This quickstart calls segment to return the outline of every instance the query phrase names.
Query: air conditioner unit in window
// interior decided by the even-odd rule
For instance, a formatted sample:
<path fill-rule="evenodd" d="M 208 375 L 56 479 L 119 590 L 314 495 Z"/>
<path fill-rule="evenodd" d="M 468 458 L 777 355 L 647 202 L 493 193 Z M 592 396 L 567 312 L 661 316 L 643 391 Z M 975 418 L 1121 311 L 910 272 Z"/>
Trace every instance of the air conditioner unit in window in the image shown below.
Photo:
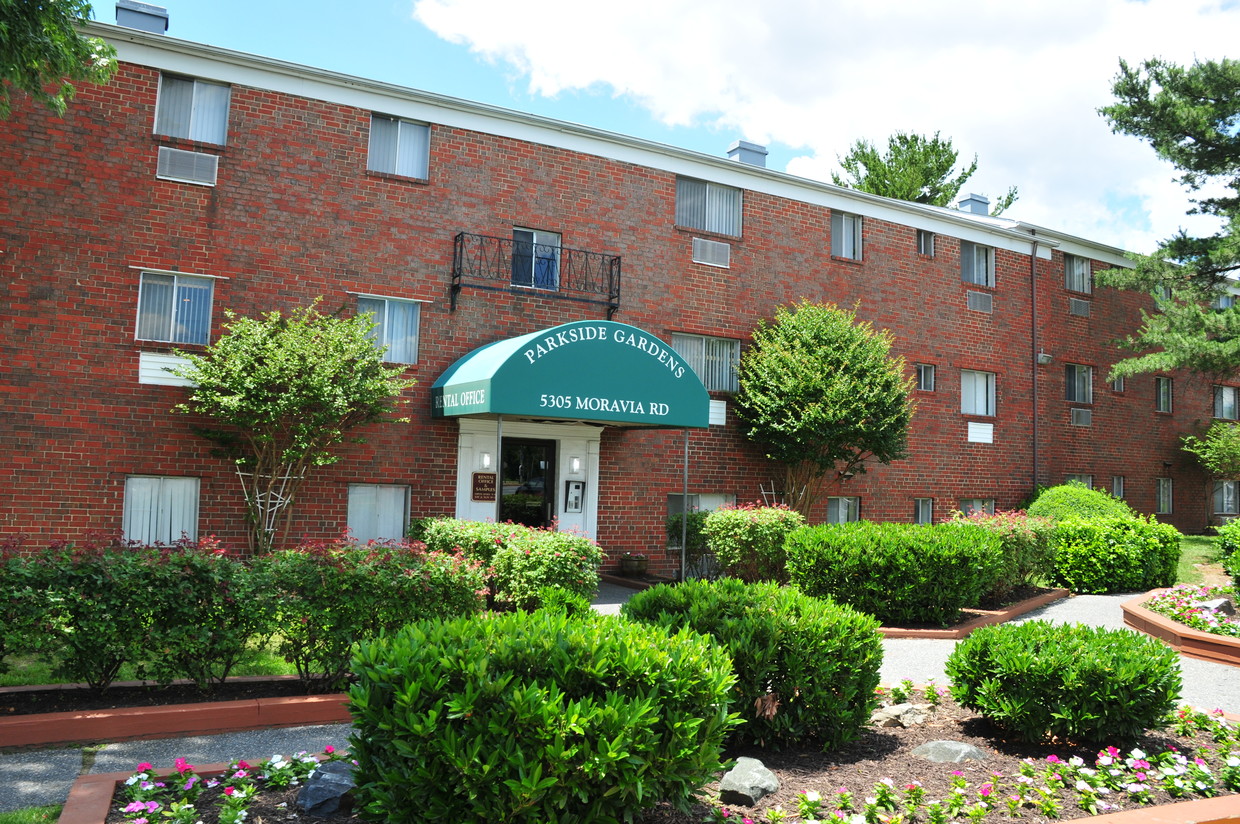
<path fill-rule="evenodd" d="M 967 291 L 967 308 L 971 310 L 980 312 L 991 313 L 993 308 L 993 299 L 990 293 L 974 291 Z"/>
<path fill-rule="evenodd" d="M 692 258 L 694 262 L 725 268 L 730 266 L 730 244 L 722 242 L 693 237 Z"/>
<path fill-rule="evenodd" d="M 1087 408 L 1071 408 L 1071 424 L 1075 426 L 1091 426 L 1092 422 L 1092 410 Z"/>
<path fill-rule="evenodd" d="M 1082 317 L 1089 317 L 1091 313 L 1091 305 L 1089 301 L 1076 298 L 1069 298 L 1069 311 L 1071 315 Z"/>
<path fill-rule="evenodd" d="M 158 178 L 211 186 L 216 186 L 219 156 L 165 147 L 159 147 L 158 153 L 157 174 Z"/>

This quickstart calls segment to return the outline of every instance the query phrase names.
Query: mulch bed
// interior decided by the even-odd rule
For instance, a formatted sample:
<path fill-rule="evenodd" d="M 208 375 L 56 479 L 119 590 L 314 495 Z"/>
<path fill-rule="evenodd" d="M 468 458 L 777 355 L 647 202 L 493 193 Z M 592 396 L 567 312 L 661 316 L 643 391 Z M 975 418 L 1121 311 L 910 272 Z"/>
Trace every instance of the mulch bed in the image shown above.
<path fill-rule="evenodd" d="M 192 684 L 132 686 L 113 685 L 101 693 L 82 687 L 68 687 L 47 689 L 0 691 L 0 717 L 33 714 L 176 705 L 214 701 L 227 701 L 305 695 L 307 691 L 297 679 L 259 679 L 255 680 L 228 681 L 209 694 L 205 694 Z"/>

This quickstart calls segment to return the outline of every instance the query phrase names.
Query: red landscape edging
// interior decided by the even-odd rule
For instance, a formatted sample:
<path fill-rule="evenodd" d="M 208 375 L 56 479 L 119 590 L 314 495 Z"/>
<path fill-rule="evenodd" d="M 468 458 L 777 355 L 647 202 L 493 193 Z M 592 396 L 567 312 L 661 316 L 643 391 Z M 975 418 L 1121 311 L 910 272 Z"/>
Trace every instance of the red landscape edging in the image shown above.
<path fill-rule="evenodd" d="M 1240 667 L 1240 638 L 1212 634 L 1189 627 L 1170 618 L 1144 608 L 1142 604 L 1167 590 L 1158 589 L 1126 601 L 1121 605 L 1125 623 L 1130 627 L 1159 639 L 1176 649 L 1180 654 L 1199 659 Z"/>
<path fill-rule="evenodd" d="M 969 610 L 978 613 L 978 617 L 952 628 L 934 629 L 910 629 L 898 627 L 880 627 L 878 631 L 886 638 L 913 638 L 958 640 L 964 638 L 979 627 L 1002 623 L 1015 618 L 1070 595 L 1070 591 L 1065 589 L 1055 589 L 1016 603 L 1000 610 Z"/>

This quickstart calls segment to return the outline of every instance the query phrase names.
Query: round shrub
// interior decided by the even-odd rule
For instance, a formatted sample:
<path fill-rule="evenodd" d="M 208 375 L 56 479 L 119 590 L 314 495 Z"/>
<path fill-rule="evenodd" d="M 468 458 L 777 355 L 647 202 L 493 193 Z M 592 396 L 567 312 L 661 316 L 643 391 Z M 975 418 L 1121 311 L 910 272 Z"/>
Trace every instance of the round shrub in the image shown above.
<path fill-rule="evenodd" d="M 1057 521 L 1102 518 L 1136 518 L 1136 513 L 1123 501 L 1103 491 L 1093 489 L 1074 481 L 1065 484 L 1048 488 L 1042 491 L 1027 509 L 1028 515 Z"/>
<path fill-rule="evenodd" d="M 1180 553 L 1180 533 L 1170 525 L 1139 517 L 1063 521 L 1056 526 L 1054 536 L 1056 548 L 1052 581 L 1077 593 L 1102 593 L 1144 591 L 1175 584 Z"/>
<path fill-rule="evenodd" d="M 360 645 L 352 662 L 357 681 L 350 690 L 350 709 L 355 722 L 349 750 L 356 761 L 357 798 L 368 817 L 394 824 L 421 822 L 621 822 L 664 799 L 684 810 L 719 768 L 723 737 L 736 719 L 728 714 L 727 699 L 734 678 L 725 652 L 687 631 L 670 637 L 661 629 L 596 615 L 568 616 L 556 610 L 420 622 L 384 639 Z"/>
<path fill-rule="evenodd" d="M 630 619 L 657 624 L 674 631 L 687 628 L 710 636 L 731 655 L 736 677 L 731 704 L 746 722 L 734 735 L 738 740 L 771 747 L 815 742 L 828 750 L 856 737 L 872 712 L 882 656 L 881 638 L 874 619 L 831 601 L 809 597 L 796 590 L 768 583 L 747 584 L 734 578 L 714 581 L 692 581 L 676 586 L 660 585 L 635 594 L 621 610 Z"/>
<path fill-rule="evenodd" d="M 804 525 L 805 519 L 800 513 L 782 506 L 769 507 L 751 504 L 735 507 L 726 507 L 709 512 L 703 523 L 702 532 L 711 551 L 722 568 L 730 575 L 745 581 L 787 581 L 784 542 L 789 533 Z"/>
<path fill-rule="evenodd" d="M 1237 550 L 1240 550 L 1240 519 L 1234 519 L 1217 528 L 1218 542 L 1220 554 L 1225 564 L 1228 559 L 1238 555 Z"/>
<path fill-rule="evenodd" d="M 946 625 L 957 619 L 961 608 L 978 606 L 983 596 L 993 590 L 1004 564 L 1001 536 L 979 526 L 953 523 L 932 525 L 857 523 L 806 527 L 788 536 L 786 547 L 790 582 L 808 595 L 831 598 L 873 616 L 885 624 L 928 623 Z"/>
<path fill-rule="evenodd" d="M 1182 686 L 1177 653 L 1155 639 L 1129 631 L 1036 621 L 979 628 L 956 645 L 945 666 L 956 702 L 974 710 L 1022 741 L 1037 743 L 1054 741 L 1091 744 L 1134 740 L 1147 730 L 1164 726 Z"/>

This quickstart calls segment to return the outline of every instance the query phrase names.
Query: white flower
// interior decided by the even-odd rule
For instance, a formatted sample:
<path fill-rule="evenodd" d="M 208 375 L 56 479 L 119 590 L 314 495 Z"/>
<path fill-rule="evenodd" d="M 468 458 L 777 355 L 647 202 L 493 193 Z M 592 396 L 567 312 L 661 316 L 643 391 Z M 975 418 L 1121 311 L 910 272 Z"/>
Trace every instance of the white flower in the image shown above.
<path fill-rule="evenodd" d="M 816 791 L 811 791 L 804 792 L 804 797 L 806 801 L 813 803 L 821 801 L 821 795 Z"/>
<path fill-rule="evenodd" d="M 1096 763 L 1100 766 L 1110 766 L 1113 762 L 1113 758 L 1109 756 L 1104 755 L 1099 757 Z"/>
<path fill-rule="evenodd" d="M 1240 757 L 1236 756 L 1230 756 L 1227 760 L 1227 766 L 1231 767 L 1235 767 L 1240 766 Z"/>
<path fill-rule="evenodd" d="M 1078 779 L 1075 784 L 1075 788 L 1079 791 L 1086 791 L 1092 789 L 1088 783 L 1083 780 Z"/>
<path fill-rule="evenodd" d="M 1130 756 L 1134 759 L 1139 760 L 1143 760 L 1146 758 L 1146 754 L 1138 748 L 1134 748 L 1130 753 Z"/>
<path fill-rule="evenodd" d="M 1069 759 L 1069 764 L 1074 767 L 1079 768 L 1083 767 L 1085 761 L 1079 756 L 1074 756 Z"/>

